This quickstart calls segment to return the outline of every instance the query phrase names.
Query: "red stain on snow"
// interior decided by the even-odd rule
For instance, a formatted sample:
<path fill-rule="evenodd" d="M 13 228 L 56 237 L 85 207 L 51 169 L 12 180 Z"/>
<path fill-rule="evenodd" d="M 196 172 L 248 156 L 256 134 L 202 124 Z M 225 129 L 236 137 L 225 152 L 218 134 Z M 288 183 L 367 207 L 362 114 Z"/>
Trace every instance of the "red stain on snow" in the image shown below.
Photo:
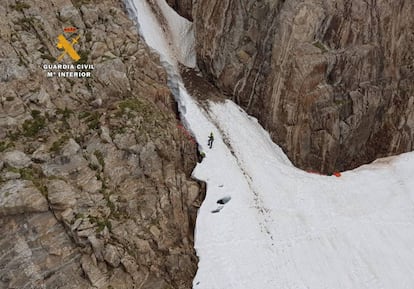
<path fill-rule="evenodd" d="M 196 143 L 195 139 L 192 136 L 184 126 L 180 124 L 177 124 L 177 127 L 187 136 L 188 140 L 194 144 L 196 144 Z"/>

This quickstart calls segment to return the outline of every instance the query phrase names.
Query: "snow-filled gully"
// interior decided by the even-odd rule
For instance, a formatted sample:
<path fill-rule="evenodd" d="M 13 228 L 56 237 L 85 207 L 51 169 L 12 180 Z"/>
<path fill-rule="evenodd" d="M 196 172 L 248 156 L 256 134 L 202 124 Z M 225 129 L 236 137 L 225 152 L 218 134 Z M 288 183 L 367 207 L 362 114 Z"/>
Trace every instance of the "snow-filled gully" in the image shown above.
<path fill-rule="evenodd" d="M 344 172 L 340 178 L 309 174 L 294 167 L 279 147 L 272 142 L 267 132 L 252 118 L 231 101 L 219 104 L 210 102 L 207 110 L 199 105 L 187 92 L 181 80 L 177 67 L 179 62 L 191 68 L 195 66 L 194 40 L 191 23 L 177 15 L 163 0 L 139 0 L 126 0 L 132 16 L 136 21 L 141 34 L 149 46 L 158 52 L 169 75 L 169 84 L 179 106 L 182 121 L 198 142 L 200 150 L 206 152 L 206 158 L 194 168 L 193 177 L 207 182 L 207 194 L 198 214 L 195 236 L 195 248 L 199 257 L 198 271 L 193 282 L 193 289 L 333 289 L 410 289 L 414 288 L 414 161 L 413 153 L 380 160 L 352 171 Z M 214 133 L 215 139 L 212 150 L 207 147 L 207 139 L 210 132 Z"/>

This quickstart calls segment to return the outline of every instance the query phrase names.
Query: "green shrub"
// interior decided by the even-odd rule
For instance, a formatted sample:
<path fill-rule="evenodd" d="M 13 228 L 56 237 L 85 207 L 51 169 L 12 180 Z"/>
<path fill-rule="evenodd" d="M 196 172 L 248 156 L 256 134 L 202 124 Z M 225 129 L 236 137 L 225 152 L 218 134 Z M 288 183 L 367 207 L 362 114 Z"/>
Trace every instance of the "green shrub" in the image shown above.
<path fill-rule="evenodd" d="M 77 8 L 80 8 L 82 5 L 91 3 L 91 0 L 72 0 L 73 5 Z"/>
<path fill-rule="evenodd" d="M 43 59 L 49 60 L 51 63 L 54 63 L 56 60 L 57 59 L 49 54 L 42 54 L 41 57 Z"/>
<path fill-rule="evenodd" d="M 97 171 L 99 168 L 99 166 L 95 164 L 91 163 L 88 164 L 88 165 L 90 169 Z"/>
<path fill-rule="evenodd" d="M 14 144 L 12 142 L 0 141 L 0 152 L 2 152 L 9 148 L 14 147 Z"/>
<path fill-rule="evenodd" d="M 6 137 L 8 137 L 11 141 L 15 141 L 18 140 L 19 136 L 20 138 L 21 132 L 18 130 L 14 131 L 8 130 Z"/>
<path fill-rule="evenodd" d="M 319 41 L 317 41 L 313 43 L 314 46 L 318 48 L 324 53 L 328 51 L 324 45 Z"/>
<path fill-rule="evenodd" d="M 63 147 L 65 143 L 69 140 L 69 136 L 65 135 L 59 138 L 59 139 L 52 143 L 52 145 L 50 149 L 50 151 L 56 153 L 60 152 L 60 151 Z"/>
<path fill-rule="evenodd" d="M 98 161 L 102 168 L 106 167 L 105 166 L 104 156 L 103 155 L 101 151 L 97 150 L 96 151 L 95 149 L 94 154 L 96 157 Z"/>
<path fill-rule="evenodd" d="M 98 219 L 97 217 L 89 216 L 89 221 L 94 224 L 97 224 L 96 232 L 98 233 L 104 230 L 105 227 L 107 227 L 109 231 L 110 230 L 112 229 L 112 225 L 110 221 L 109 220 L 105 218 L 106 219 Z"/>
<path fill-rule="evenodd" d="M 78 53 L 80 57 L 80 59 L 79 60 L 74 63 L 76 64 L 86 64 L 88 60 L 89 54 L 89 53 L 90 52 L 86 51 L 83 50 Z"/>
<path fill-rule="evenodd" d="M 40 111 L 36 110 L 32 110 L 31 114 L 33 118 L 32 120 L 26 120 L 23 124 L 22 128 L 23 130 L 22 134 L 27 137 L 33 137 L 37 135 L 42 129 L 46 127 L 46 118 L 40 114 Z"/>
<path fill-rule="evenodd" d="M 78 213 L 75 215 L 75 219 L 84 219 L 85 217 L 83 213 Z"/>
<path fill-rule="evenodd" d="M 33 167 L 30 167 L 26 168 L 18 169 L 18 173 L 20 173 L 22 179 L 32 181 L 36 188 L 46 197 L 47 197 L 47 193 L 48 194 L 46 185 L 44 183 L 45 176 L 40 168 Z"/>
<path fill-rule="evenodd" d="M 58 108 L 56 112 L 58 114 L 62 115 L 63 118 L 69 118 L 71 114 L 75 113 L 70 109 L 69 110 L 66 106 L 65 109 L 60 109 Z"/>
<path fill-rule="evenodd" d="M 21 1 L 16 1 L 16 5 L 10 5 L 10 9 L 11 8 L 17 11 L 22 12 L 23 12 L 24 9 L 29 9 L 31 6 L 28 4 Z"/>
<path fill-rule="evenodd" d="M 88 128 L 91 129 L 98 129 L 100 126 L 100 120 L 101 114 L 98 112 L 92 112 L 89 117 L 86 118 L 86 120 L 88 123 Z"/>

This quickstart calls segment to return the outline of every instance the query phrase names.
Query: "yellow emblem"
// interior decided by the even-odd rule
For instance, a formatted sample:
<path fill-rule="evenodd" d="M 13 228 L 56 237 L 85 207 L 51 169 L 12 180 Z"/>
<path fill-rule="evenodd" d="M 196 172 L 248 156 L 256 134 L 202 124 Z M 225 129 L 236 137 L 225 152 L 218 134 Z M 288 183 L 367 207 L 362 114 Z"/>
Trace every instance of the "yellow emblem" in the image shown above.
<path fill-rule="evenodd" d="M 58 39 L 57 48 L 62 49 L 64 49 L 64 52 L 56 59 L 60 62 L 67 53 L 74 61 L 78 61 L 81 58 L 78 53 L 74 50 L 73 45 L 77 43 L 80 37 L 79 35 L 71 40 L 73 41 L 71 42 L 69 42 L 61 33 L 58 37 Z"/>

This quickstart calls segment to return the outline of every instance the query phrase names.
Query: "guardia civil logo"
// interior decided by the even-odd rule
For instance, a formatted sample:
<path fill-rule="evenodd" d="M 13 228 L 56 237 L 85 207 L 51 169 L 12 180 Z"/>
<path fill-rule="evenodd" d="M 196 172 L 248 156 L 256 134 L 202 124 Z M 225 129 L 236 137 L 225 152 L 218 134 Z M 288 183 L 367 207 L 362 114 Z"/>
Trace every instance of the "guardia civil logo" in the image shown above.
<path fill-rule="evenodd" d="M 62 54 L 57 58 L 57 61 L 61 61 L 65 56 L 65 55 L 69 55 L 69 56 L 72 60 L 76 61 L 80 60 L 81 57 L 79 55 L 75 50 L 73 46 L 79 42 L 80 37 L 78 34 L 76 37 L 72 38 L 71 42 L 70 42 L 66 39 L 64 35 L 60 34 L 58 37 L 58 41 L 57 45 L 56 45 L 58 49 L 62 49 L 64 50 Z"/>
<path fill-rule="evenodd" d="M 47 77 L 80 78 L 91 78 L 91 71 L 95 69 L 93 64 L 87 64 L 85 57 L 80 57 L 86 53 L 81 54 L 79 53 L 81 37 L 82 33 L 77 33 L 78 29 L 75 27 L 68 27 L 64 29 L 63 33 L 59 34 L 56 39 L 57 56 L 56 60 L 51 63 L 46 63 L 41 66 L 45 72 Z"/>

